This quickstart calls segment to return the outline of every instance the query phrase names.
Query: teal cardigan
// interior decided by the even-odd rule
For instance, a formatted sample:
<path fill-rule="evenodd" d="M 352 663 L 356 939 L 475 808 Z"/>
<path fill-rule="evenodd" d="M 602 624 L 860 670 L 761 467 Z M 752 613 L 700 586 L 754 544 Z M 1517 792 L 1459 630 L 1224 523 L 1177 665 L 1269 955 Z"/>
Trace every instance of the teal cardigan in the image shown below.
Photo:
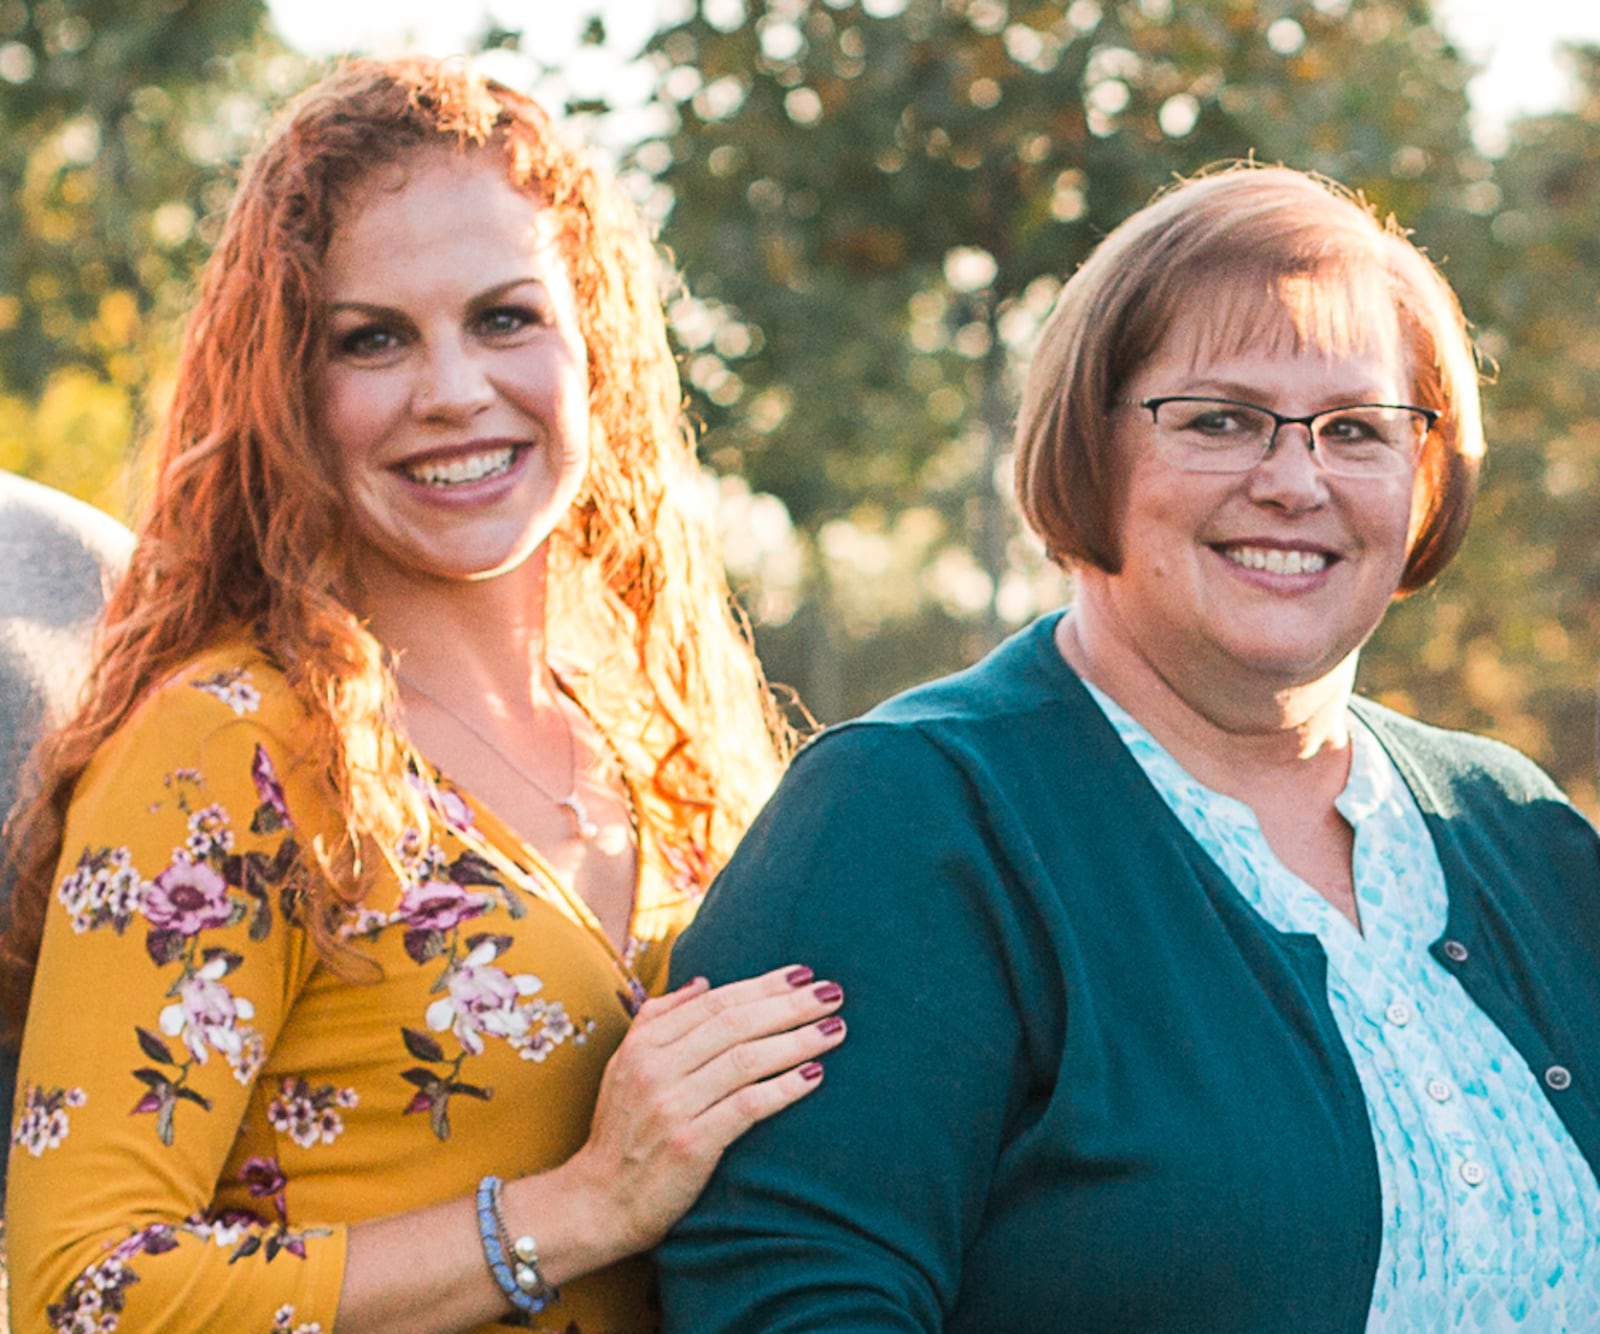
<path fill-rule="evenodd" d="M 819 1331 L 1185 1331 L 1313 1334 L 1364 1329 L 1379 1246 L 1380 1190 L 1362 1088 L 1327 1004 L 1324 953 L 1312 935 L 1279 933 L 1252 910 L 1167 808 L 1053 644 L 1054 616 L 1025 629 L 975 668 L 898 697 L 807 747 L 675 949 L 673 974 L 725 980 L 794 962 L 843 983 L 849 1034 L 815 1093 L 733 1144 L 702 1198 L 659 1254 L 668 1333 Z M 1600 1162 L 1600 846 L 1592 829 L 1534 764 L 1494 741 L 1436 730 L 1360 700 L 1354 706 L 1396 762 L 1429 823 L 1450 892 L 1449 925 L 1432 952 L 1519 1048 L 1591 1166 Z"/>

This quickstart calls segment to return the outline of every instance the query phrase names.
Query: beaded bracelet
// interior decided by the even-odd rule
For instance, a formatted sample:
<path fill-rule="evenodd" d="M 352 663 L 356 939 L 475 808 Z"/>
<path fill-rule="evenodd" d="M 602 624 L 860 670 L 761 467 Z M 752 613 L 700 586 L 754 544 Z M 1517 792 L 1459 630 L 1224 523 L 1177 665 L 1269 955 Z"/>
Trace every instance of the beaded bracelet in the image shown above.
<path fill-rule="evenodd" d="M 480 1238 L 489 1271 L 505 1297 L 517 1311 L 527 1314 L 537 1314 L 559 1299 L 559 1291 L 545 1282 L 538 1268 L 537 1244 L 531 1235 L 523 1235 L 510 1242 L 510 1250 L 518 1262 L 514 1271 L 507 1261 L 507 1241 L 510 1235 L 504 1221 L 501 1205 L 502 1183 L 498 1177 L 489 1174 L 479 1182 L 476 1194 L 476 1210 Z"/>

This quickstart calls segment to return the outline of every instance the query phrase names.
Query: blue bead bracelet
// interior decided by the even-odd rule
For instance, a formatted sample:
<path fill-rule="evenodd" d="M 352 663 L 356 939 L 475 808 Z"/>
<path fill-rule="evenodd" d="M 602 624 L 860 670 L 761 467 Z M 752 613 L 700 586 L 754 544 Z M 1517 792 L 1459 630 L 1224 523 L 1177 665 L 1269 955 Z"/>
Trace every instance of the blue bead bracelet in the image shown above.
<path fill-rule="evenodd" d="M 487 1266 L 496 1284 L 513 1308 L 525 1314 L 537 1314 L 559 1297 L 558 1292 L 544 1284 L 537 1273 L 536 1260 L 518 1266 L 529 1271 L 530 1284 L 527 1279 L 521 1282 L 509 1264 L 500 1216 L 501 1179 L 489 1174 L 478 1183 L 475 1202 L 478 1228 Z"/>

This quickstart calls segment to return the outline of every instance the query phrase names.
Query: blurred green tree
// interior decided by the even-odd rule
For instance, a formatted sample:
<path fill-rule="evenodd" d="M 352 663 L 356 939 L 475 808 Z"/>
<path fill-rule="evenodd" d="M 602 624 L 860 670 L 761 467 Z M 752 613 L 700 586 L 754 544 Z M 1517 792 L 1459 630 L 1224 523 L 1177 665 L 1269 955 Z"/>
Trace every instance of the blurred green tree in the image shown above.
<path fill-rule="evenodd" d="M 1475 201 L 1493 167 L 1472 147 L 1464 88 L 1473 71 L 1414 0 L 1228 0 L 1193 6 L 1158 0 L 1009 0 L 707 0 L 651 44 L 671 128 L 634 157 L 671 195 L 664 233 L 695 294 L 674 309 L 712 465 L 784 500 L 796 526 L 805 573 L 793 620 L 757 631 L 775 675 L 793 682 L 825 719 L 856 712 L 896 686 L 960 664 L 1064 591 L 1012 519 L 1005 462 L 1019 356 L 1059 287 L 1098 239 L 1175 175 L 1225 157 L 1279 160 L 1331 174 L 1407 220 L 1436 253 L 1479 247 Z"/>
<path fill-rule="evenodd" d="M 1488 224 L 1450 270 L 1478 327 L 1480 344 L 1497 365 L 1485 395 L 1489 450 L 1484 484 L 1468 545 L 1440 588 L 1391 614 L 1367 663 L 1368 683 L 1414 712 L 1494 734 L 1537 756 L 1591 814 L 1600 809 L 1595 786 L 1595 685 L 1600 656 L 1600 232 L 1600 47 L 1570 51 L 1575 96 L 1570 110 L 1515 122 L 1492 176 L 1473 185 L 1470 202 Z"/>
<path fill-rule="evenodd" d="M 257 92 L 280 94 L 300 82 L 303 65 L 265 34 L 265 0 L 3 0 L 0 4 L 0 321 L 0 463 L 124 514 L 130 502 L 126 464 L 170 369 L 173 324 L 187 304 L 191 277 L 211 241 L 236 165 L 263 115 Z"/>

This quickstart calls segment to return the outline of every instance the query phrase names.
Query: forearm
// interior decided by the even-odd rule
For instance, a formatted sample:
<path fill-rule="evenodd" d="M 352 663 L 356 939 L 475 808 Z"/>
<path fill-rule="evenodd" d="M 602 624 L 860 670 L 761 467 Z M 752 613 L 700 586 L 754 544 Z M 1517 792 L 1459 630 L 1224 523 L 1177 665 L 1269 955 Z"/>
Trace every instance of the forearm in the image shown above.
<path fill-rule="evenodd" d="M 351 1229 L 337 1325 L 338 1334 L 439 1334 L 474 1329 L 493 1322 L 511 1310 L 511 1303 L 490 1273 L 473 1196 L 463 1196 L 446 1203 L 360 1224 Z M 622 1259 L 633 1248 L 605 1218 L 603 1206 L 584 1179 L 583 1163 L 576 1159 L 552 1171 L 505 1183 L 502 1199 L 503 1220 L 512 1239 L 527 1234 L 537 1238 L 540 1275 L 555 1288 Z"/>
<path fill-rule="evenodd" d="M 787 1108 L 815 1088 L 821 1071 L 814 1058 L 839 1045 L 845 1029 L 833 1013 L 843 996 L 833 983 L 815 983 L 810 969 L 793 965 L 712 992 L 701 979 L 646 1004 L 603 1079 L 589 1141 L 559 1168 L 506 1183 L 501 1198 L 503 1248 L 525 1234 L 537 1240 L 539 1274 L 553 1288 L 652 1248 L 697 1196 L 728 1143 L 755 1123 Z M 513 1304 L 490 1271 L 475 1197 L 450 1202 L 352 1228 L 337 1323 L 339 1334 L 412 1330 L 437 1334 L 475 1328 L 504 1314 Z"/>

